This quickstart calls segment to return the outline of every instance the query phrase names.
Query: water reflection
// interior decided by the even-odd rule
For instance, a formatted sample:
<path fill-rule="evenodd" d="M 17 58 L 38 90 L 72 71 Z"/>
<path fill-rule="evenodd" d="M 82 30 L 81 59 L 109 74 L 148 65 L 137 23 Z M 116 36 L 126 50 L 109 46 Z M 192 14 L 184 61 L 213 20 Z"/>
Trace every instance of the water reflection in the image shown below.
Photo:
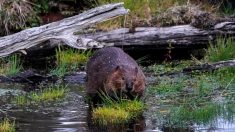
<path fill-rule="evenodd" d="M 173 105 L 158 105 L 154 99 L 148 99 L 146 103 L 148 107 L 142 117 L 131 121 L 127 124 L 122 126 L 115 126 L 111 125 L 107 126 L 99 126 L 95 125 L 92 121 L 91 112 L 88 107 L 88 106 L 84 100 L 85 93 L 84 92 L 84 88 L 80 85 L 71 85 L 69 94 L 62 102 L 57 102 L 53 104 L 44 106 L 38 106 L 34 108 L 16 108 L 14 107 L 6 110 L 10 117 L 15 117 L 16 119 L 17 132 L 78 132 L 82 131 L 105 132 L 115 132 L 126 131 L 133 132 L 137 131 L 158 132 L 176 132 L 211 131 L 235 131 L 234 117 L 235 113 L 235 104 L 233 103 L 222 104 L 218 103 L 210 104 L 198 107 L 192 107 L 188 106 L 184 107 L 177 107 Z M 20 90 L 22 93 L 22 86 L 15 86 L 7 89 L 15 91 Z M 0 88 L 2 91 L 8 88 Z"/>

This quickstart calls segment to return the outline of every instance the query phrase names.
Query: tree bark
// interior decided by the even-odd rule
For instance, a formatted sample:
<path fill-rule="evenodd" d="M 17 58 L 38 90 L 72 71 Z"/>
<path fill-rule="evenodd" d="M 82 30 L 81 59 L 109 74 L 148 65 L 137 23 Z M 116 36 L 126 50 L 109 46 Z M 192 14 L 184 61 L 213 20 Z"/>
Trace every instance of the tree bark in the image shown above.
<path fill-rule="evenodd" d="M 87 11 L 75 16 L 61 20 L 61 21 L 51 23 L 38 27 L 30 28 L 14 34 L 0 38 L 0 57 L 4 57 L 7 56 L 12 53 L 17 51 L 21 51 L 25 54 L 29 48 L 37 46 L 39 47 L 41 43 L 51 39 L 57 39 L 62 41 L 66 44 L 72 47 L 80 49 L 85 49 L 95 47 L 101 48 L 103 45 L 102 43 L 98 43 L 88 38 L 84 38 L 73 34 L 75 32 L 80 31 L 85 28 L 89 27 L 89 26 L 118 16 L 123 15 L 128 13 L 128 10 L 123 7 L 123 3 L 118 3 L 114 4 L 110 4 L 98 7 Z"/>

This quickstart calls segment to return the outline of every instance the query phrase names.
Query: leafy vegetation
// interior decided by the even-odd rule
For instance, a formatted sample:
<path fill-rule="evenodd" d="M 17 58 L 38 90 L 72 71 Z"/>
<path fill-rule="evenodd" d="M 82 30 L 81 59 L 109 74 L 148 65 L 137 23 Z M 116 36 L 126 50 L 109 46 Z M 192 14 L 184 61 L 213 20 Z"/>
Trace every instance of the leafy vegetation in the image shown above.
<path fill-rule="evenodd" d="M 36 104 L 42 102 L 48 102 L 57 100 L 61 99 L 65 97 L 68 90 L 66 87 L 58 85 L 59 86 L 54 86 L 52 85 L 47 88 L 38 92 L 34 91 L 31 92 L 25 95 L 21 95 L 17 96 L 13 99 L 13 102 L 18 105 L 23 106 L 31 104 Z"/>
<path fill-rule="evenodd" d="M 15 122 L 13 122 L 11 123 L 9 119 L 5 118 L 4 117 L 3 121 L 0 121 L 0 132 L 15 132 Z"/>
<path fill-rule="evenodd" d="M 19 57 L 17 55 L 13 55 L 5 58 L 2 58 L 0 61 L 0 74 L 3 75 L 7 75 L 12 76 L 17 74 L 17 72 L 18 74 L 20 70 L 22 70 L 21 62 Z"/>
<path fill-rule="evenodd" d="M 81 51 L 74 49 L 61 50 L 60 46 L 56 51 L 56 63 L 57 67 L 51 71 L 52 74 L 61 77 L 65 75 L 66 73 L 74 71 L 77 71 L 80 67 L 85 65 L 92 53 L 91 50 L 85 51 Z"/>

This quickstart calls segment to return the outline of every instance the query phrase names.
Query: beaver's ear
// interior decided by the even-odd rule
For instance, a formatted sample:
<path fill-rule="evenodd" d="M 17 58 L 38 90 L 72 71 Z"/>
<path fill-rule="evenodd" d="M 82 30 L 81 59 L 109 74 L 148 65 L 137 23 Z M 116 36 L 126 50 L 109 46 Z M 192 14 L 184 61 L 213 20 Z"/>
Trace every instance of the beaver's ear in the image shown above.
<path fill-rule="evenodd" d="M 123 69 L 124 68 L 120 65 L 118 65 L 115 69 L 115 71 L 122 71 Z"/>

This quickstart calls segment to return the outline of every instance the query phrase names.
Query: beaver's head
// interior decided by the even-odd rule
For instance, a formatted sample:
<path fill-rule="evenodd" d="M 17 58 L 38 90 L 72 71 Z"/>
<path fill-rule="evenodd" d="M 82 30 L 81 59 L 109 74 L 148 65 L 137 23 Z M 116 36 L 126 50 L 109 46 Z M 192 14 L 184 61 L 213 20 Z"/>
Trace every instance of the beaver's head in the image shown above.
<path fill-rule="evenodd" d="M 142 96 L 143 93 L 145 88 L 145 78 L 142 72 L 138 71 L 141 70 L 137 67 L 131 67 L 127 65 L 119 65 L 112 71 L 106 79 L 104 86 L 105 90 L 109 93 L 112 92 L 118 92 L 120 91 L 127 94 L 129 97 L 134 96 L 132 97 L 138 96 Z"/>

